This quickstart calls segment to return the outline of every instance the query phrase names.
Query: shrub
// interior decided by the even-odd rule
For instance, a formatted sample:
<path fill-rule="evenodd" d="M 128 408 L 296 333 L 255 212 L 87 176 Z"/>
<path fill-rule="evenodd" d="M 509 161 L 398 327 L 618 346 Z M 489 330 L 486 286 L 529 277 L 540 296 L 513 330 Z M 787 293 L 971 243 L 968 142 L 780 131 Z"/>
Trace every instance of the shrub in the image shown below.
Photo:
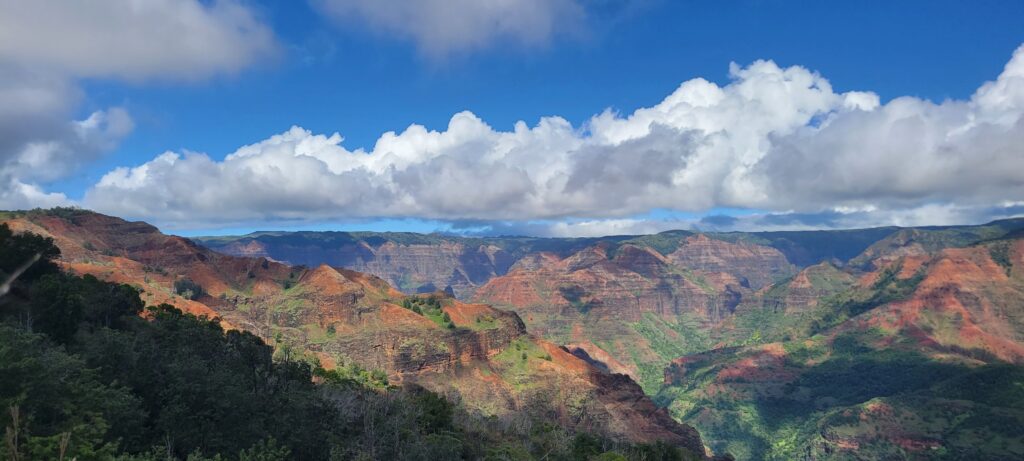
<path fill-rule="evenodd" d="M 205 291 L 200 285 L 188 278 L 185 278 L 174 281 L 174 290 L 176 294 L 191 300 L 195 300 L 205 295 Z"/>

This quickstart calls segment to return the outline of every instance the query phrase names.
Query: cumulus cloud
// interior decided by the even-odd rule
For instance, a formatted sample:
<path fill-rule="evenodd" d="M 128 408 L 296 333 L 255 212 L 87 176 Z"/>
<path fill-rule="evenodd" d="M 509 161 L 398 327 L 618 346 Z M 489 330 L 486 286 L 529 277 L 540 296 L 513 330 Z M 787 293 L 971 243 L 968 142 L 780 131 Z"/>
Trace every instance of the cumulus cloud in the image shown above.
<path fill-rule="evenodd" d="M 133 129 L 133 120 L 123 108 L 115 107 L 93 112 L 81 120 L 74 120 L 72 113 L 81 97 L 80 91 L 68 78 L 48 72 L 26 69 L 0 63 L 0 207 L 11 209 L 69 204 L 64 195 L 47 193 L 38 185 L 59 179 L 113 148 Z"/>
<path fill-rule="evenodd" d="M 315 134 L 300 127 L 241 148 L 220 161 L 201 153 L 168 152 L 143 165 L 113 170 L 86 193 L 85 205 L 111 213 L 150 219 L 176 227 L 290 219 L 351 219 L 402 217 L 472 222 L 565 220 L 573 223 L 548 232 L 588 234 L 640 226 L 636 217 L 655 209 L 701 212 L 720 207 L 762 210 L 772 216 L 806 217 L 786 224 L 763 219 L 759 225 L 797 228 L 811 217 L 826 218 L 818 227 L 852 224 L 926 224 L 976 216 L 972 210 L 995 210 L 994 206 L 1024 200 L 1024 49 L 1020 47 L 995 81 L 983 84 L 970 99 L 937 103 L 905 96 L 884 104 L 871 92 L 835 92 L 826 78 L 800 66 L 783 68 L 768 60 L 730 68 L 731 83 L 720 85 L 701 79 L 689 80 L 655 106 L 624 115 L 608 110 L 577 127 L 559 117 L 544 117 L 532 127 L 520 121 L 509 131 L 496 130 L 468 111 L 454 115 L 443 132 L 417 125 L 382 135 L 370 151 L 345 149 L 341 135 Z M 758 221 L 746 217 L 733 226 Z"/>
<path fill-rule="evenodd" d="M 546 44 L 555 34 L 574 33 L 584 20 L 584 9 L 577 0 L 504 0 L 490 1 L 468 0 L 313 0 L 313 4 L 327 16 L 347 26 L 361 25 L 380 35 L 396 36 L 413 41 L 422 53 L 434 58 L 481 49 L 499 41 L 509 41 L 520 45 L 533 46 Z"/>
<path fill-rule="evenodd" d="M 145 80 L 195 80 L 216 74 L 235 72 L 276 49 L 273 34 L 249 10 L 234 0 L 203 1 L 179 0 L 65 2 L 53 0 L 0 0 L 0 101 L 0 207 L 10 209 L 70 203 L 63 194 L 47 193 L 41 185 L 60 179 L 115 147 L 133 130 L 133 119 L 123 107 L 104 108 L 82 117 L 75 114 L 84 96 L 77 83 L 80 78 L 107 78 L 137 82 Z"/>

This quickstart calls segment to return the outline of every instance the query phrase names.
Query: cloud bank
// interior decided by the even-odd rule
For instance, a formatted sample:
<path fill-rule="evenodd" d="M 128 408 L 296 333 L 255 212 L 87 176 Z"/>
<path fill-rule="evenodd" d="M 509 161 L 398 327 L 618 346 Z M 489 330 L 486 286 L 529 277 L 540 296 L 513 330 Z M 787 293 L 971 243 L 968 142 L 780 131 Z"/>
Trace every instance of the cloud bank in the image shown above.
<path fill-rule="evenodd" d="M 824 77 L 800 66 L 782 68 L 770 60 L 729 68 L 730 83 L 721 86 L 698 77 L 685 82 L 658 104 L 623 115 L 607 109 L 577 127 L 561 117 L 545 117 L 531 127 L 520 121 L 508 132 L 495 129 L 470 112 L 456 113 L 442 132 L 416 125 L 382 135 L 370 151 L 346 149 L 340 134 L 316 134 L 299 127 L 243 147 L 218 161 L 203 153 L 167 152 L 142 165 L 114 169 L 86 193 L 84 205 L 107 213 L 149 219 L 175 228 L 282 220 L 331 220 L 409 217 L 447 221 L 500 222 L 567 221 L 547 231 L 577 234 L 630 228 L 630 222 L 654 209 L 700 212 L 722 207 L 761 210 L 761 222 L 749 217 L 732 223 L 732 227 L 758 222 L 765 227 L 847 227 L 860 224 L 940 224 L 952 219 L 1005 215 L 1024 200 L 1024 51 L 1021 46 L 996 79 L 980 86 L 970 99 L 938 102 L 903 96 L 882 104 L 876 94 L 862 91 L 836 92 Z M 723 224 L 697 222 L 680 222 L 700 226 Z"/>
<path fill-rule="evenodd" d="M 78 167 L 115 148 L 134 128 L 130 114 L 123 107 L 109 107 L 80 117 L 75 114 L 85 96 L 77 83 L 81 78 L 106 78 L 138 83 L 146 81 L 192 81 L 235 72 L 276 51 L 273 33 L 248 9 L 236 1 L 160 0 L 134 1 L 102 0 L 85 2 L 0 0 L 0 177 L 0 207 L 11 209 L 71 203 L 62 193 L 47 193 L 41 185 L 63 178 Z"/>

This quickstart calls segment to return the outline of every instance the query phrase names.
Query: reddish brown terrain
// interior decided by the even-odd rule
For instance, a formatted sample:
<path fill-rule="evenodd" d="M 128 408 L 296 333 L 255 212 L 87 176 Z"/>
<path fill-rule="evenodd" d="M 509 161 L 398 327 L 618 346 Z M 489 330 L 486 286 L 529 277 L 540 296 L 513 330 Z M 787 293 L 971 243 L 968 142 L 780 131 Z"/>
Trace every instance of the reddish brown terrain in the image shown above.
<path fill-rule="evenodd" d="M 442 296 L 441 305 L 452 325 L 402 307 L 405 296 L 377 277 L 324 265 L 313 268 L 293 267 L 261 257 L 226 256 L 196 245 L 187 239 L 161 234 L 155 227 L 83 211 L 59 216 L 42 212 L 15 214 L 4 220 L 16 231 L 29 231 L 52 237 L 63 252 L 59 263 L 67 270 L 138 286 L 149 304 L 167 302 L 193 313 L 219 317 L 230 327 L 250 330 L 276 345 L 279 353 L 315 354 L 325 364 L 356 363 L 368 368 L 385 370 L 393 382 L 414 382 L 442 393 L 482 413 L 501 416 L 515 412 L 541 411 L 554 415 L 567 426 L 596 431 L 615 437 L 635 441 L 663 440 L 703 454 L 704 448 L 696 431 L 673 420 L 664 409 L 657 409 L 630 378 L 607 372 L 563 348 L 529 334 L 518 315 L 481 304 L 468 304 Z M 174 282 L 189 278 L 205 292 L 192 301 L 175 293 Z"/>
<path fill-rule="evenodd" d="M 836 329 L 837 333 L 853 330 L 869 330 L 881 332 L 886 337 L 912 338 L 918 347 L 933 354 L 954 356 L 983 361 L 999 360 L 1014 363 L 1024 363 L 1024 273 L 1024 240 L 1017 239 L 970 247 L 944 249 L 927 258 L 909 256 L 893 260 L 886 265 L 881 260 L 875 263 L 883 268 L 876 272 L 892 271 L 896 280 L 917 282 L 912 294 L 908 297 L 872 310 L 841 325 Z M 1001 264 L 993 260 L 993 250 L 1002 252 L 1008 258 Z"/>
<path fill-rule="evenodd" d="M 655 235 L 573 239 L 414 237 L 383 234 L 351 235 L 373 247 L 393 243 L 394 254 L 441 251 L 455 241 L 470 249 L 489 245 L 501 250 L 511 265 L 456 291 L 459 296 L 518 312 L 528 328 L 600 370 L 629 374 L 680 420 L 699 427 L 710 447 L 746 459 L 942 459 L 952 454 L 963 459 L 1010 459 L 1024 457 L 1024 435 L 1006 428 L 1024 425 L 1024 395 L 1014 391 L 1024 384 L 1022 361 L 1024 294 L 1020 266 L 1023 220 L 1013 218 L 984 225 L 830 231 L 701 234 L 674 230 Z M 295 241 L 307 246 L 330 247 L 322 234 L 227 238 L 223 243 Z M 433 270 L 427 257 L 425 267 L 376 259 L 374 270 L 393 277 Z M 465 271 L 467 258 L 460 258 L 454 269 Z"/>
<path fill-rule="evenodd" d="M 975 453 L 964 459 L 1013 459 L 1024 454 L 1024 438 L 1014 428 L 1024 422 L 1024 402 L 1021 398 L 1024 358 L 1024 238 L 1001 238 L 965 247 L 929 248 L 902 235 L 907 250 L 887 241 L 860 258 L 872 270 L 856 279 L 830 276 L 849 289 L 834 291 L 813 306 L 804 301 L 804 288 L 815 277 L 810 268 L 774 290 L 784 295 L 784 309 L 806 313 L 815 325 L 832 326 L 804 339 L 709 351 L 675 359 L 665 371 L 663 388 L 658 398 L 676 416 L 700 428 L 713 448 L 730 451 L 742 459 L 803 453 L 810 459 L 842 459 L 903 456 L 923 460 L 940 453 Z M 771 445 L 788 437 L 800 440 L 800 445 Z M 746 423 L 726 429 L 737 418 L 746 419 Z M 814 270 L 832 273 L 836 269 L 823 267 Z"/>
<path fill-rule="evenodd" d="M 519 260 L 506 275 L 494 278 L 476 291 L 475 300 L 514 310 L 521 315 L 531 330 L 563 344 L 573 344 L 588 357 L 610 369 L 628 373 L 649 387 L 660 382 L 661 367 L 679 354 L 708 347 L 707 338 L 697 337 L 731 316 L 743 300 L 754 295 L 754 290 L 773 280 L 793 273 L 794 268 L 777 249 L 749 243 L 733 243 L 700 235 L 693 235 L 680 240 L 674 250 L 663 254 L 649 246 L 629 243 L 618 245 L 599 243 L 564 257 L 549 253 L 536 253 Z"/>

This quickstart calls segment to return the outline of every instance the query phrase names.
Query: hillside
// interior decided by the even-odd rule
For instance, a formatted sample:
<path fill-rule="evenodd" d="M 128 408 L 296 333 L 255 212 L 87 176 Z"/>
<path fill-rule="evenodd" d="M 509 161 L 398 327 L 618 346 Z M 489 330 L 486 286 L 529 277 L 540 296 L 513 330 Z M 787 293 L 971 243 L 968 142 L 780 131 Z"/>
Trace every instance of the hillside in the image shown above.
<path fill-rule="evenodd" d="M 1009 238 L 983 242 L 964 248 L 934 248 L 923 251 L 896 250 L 876 255 L 870 264 L 879 268 L 862 276 L 855 286 L 821 298 L 815 306 L 803 307 L 806 336 L 755 346 L 721 349 L 680 357 L 666 369 L 664 385 L 656 398 L 678 418 L 698 426 L 713 448 L 732 452 L 740 459 L 792 459 L 799 456 L 809 459 L 1017 459 L 1024 455 L 1024 400 L 1024 297 L 1024 240 Z"/>
<path fill-rule="evenodd" d="M 770 277 L 783 277 L 794 271 L 782 254 L 770 248 L 746 243 L 736 244 L 696 235 L 688 237 L 666 256 L 647 246 L 627 242 L 619 246 L 595 245 L 564 258 L 551 253 L 542 253 L 521 260 L 507 275 L 493 279 L 476 291 L 475 299 L 514 310 L 522 315 L 529 328 L 558 342 L 570 344 L 592 356 L 610 355 L 648 389 L 656 389 L 663 368 L 673 357 L 711 347 L 714 341 L 707 334 L 712 327 L 730 316 L 744 298 L 752 295 L 755 288 L 767 283 Z"/>
<path fill-rule="evenodd" d="M 506 418 L 527 414 L 545 415 L 565 426 L 635 442 L 665 441 L 703 454 L 699 435 L 691 428 L 674 422 L 664 410 L 658 410 L 637 385 L 625 377 L 611 375 L 549 342 L 530 335 L 517 315 L 479 304 L 467 304 L 437 294 L 410 299 L 374 276 L 322 265 L 314 268 L 294 267 L 263 258 L 227 256 L 203 248 L 186 239 L 164 235 L 155 228 L 77 209 L 8 214 L 3 221 L 17 232 L 29 231 L 53 238 L 63 254 L 58 262 L 67 271 L 140 287 L 146 304 L 168 302 L 192 313 L 220 317 L 224 326 L 251 331 L 275 345 L 278 354 L 311 354 L 328 366 L 359 366 L 384 371 L 392 382 L 418 384 L 452 398 L 478 414 Z M 404 308 L 413 303 L 431 305 L 430 309 Z"/>

